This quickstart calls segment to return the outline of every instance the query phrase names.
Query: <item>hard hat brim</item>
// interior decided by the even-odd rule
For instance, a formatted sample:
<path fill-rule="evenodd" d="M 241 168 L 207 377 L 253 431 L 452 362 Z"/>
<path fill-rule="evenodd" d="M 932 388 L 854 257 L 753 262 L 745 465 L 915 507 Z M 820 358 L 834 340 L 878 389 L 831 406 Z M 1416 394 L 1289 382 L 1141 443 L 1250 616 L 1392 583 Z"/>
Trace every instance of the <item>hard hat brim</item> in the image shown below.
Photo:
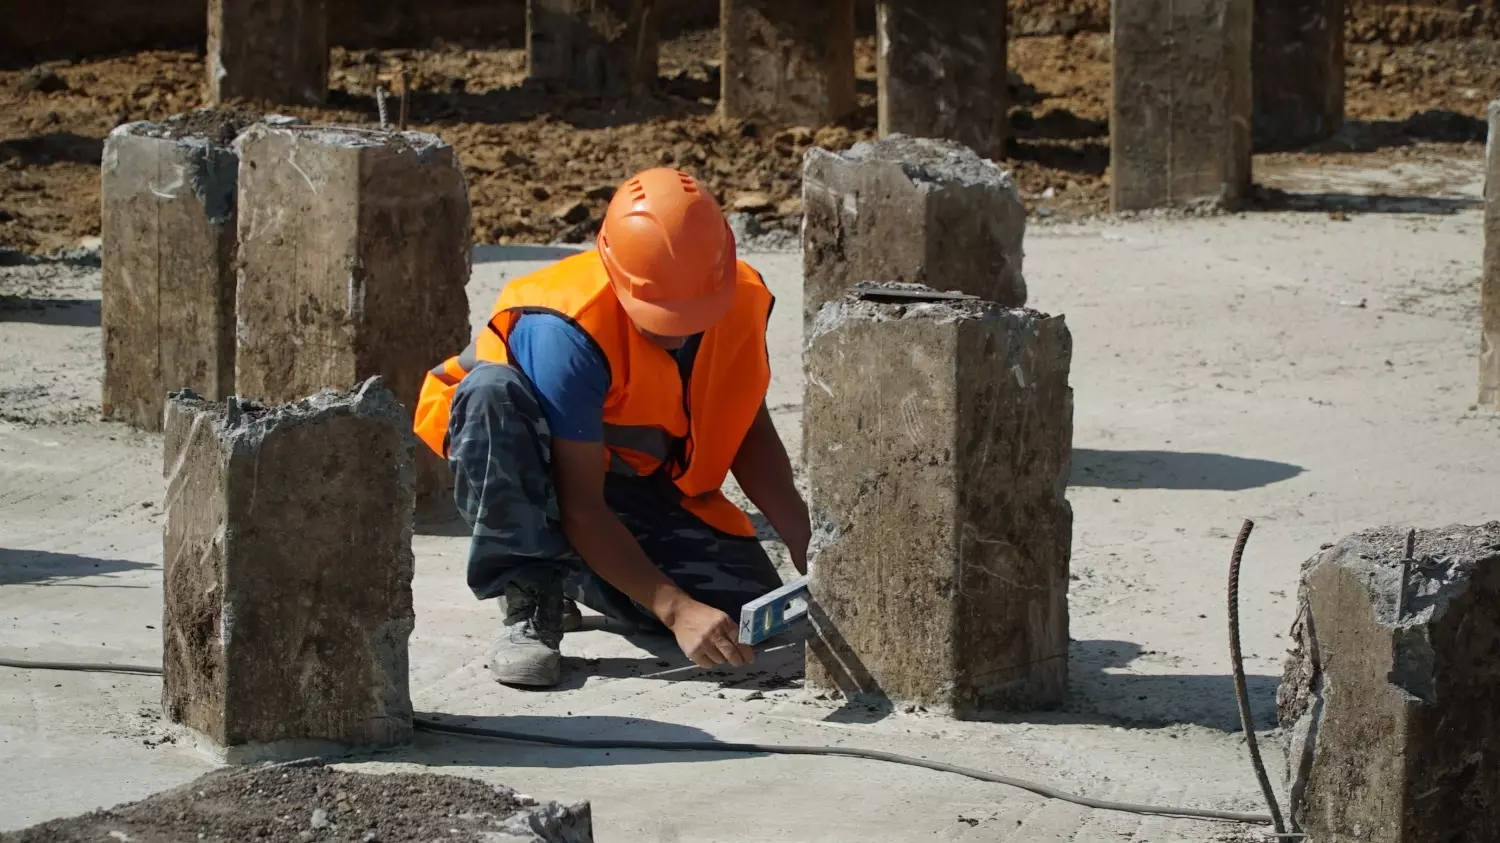
<path fill-rule="evenodd" d="M 656 335 L 668 337 L 687 337 L 706 331 L 724 318 L 731 309 L 735 297 L 737 271 L 736 262 L 727 261 L 725 276 L 710 294 L 691 300 L 676 300 L 669 303 L 659 304 L 632 298 L 628 292 L 628 285 L 613 284 L 617 296 L 626 313 L 639 328 Z"/>

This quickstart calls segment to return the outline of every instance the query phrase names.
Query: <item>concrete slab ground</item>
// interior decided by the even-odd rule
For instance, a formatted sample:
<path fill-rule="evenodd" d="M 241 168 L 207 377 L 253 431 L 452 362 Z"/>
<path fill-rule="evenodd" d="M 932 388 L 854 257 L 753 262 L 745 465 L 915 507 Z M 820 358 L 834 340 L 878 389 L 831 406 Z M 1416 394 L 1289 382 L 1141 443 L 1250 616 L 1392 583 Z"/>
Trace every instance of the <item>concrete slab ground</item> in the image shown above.
<path fill-rule="evenodd" d="M 1500 417 L 1473 408 L 1481 228 L 1471 185 L 1434 213 L 1268 213 L 1194 219 L 1161 216 L 1031 228 L 1025 267 L 1034 307 L 1066 315 L 1075 340 L 1076 449 L 1069 497 L 1075 510 L 1070 704 L 1062 711 L 987 724 L 953 723 L 918 712 L 870 711 L 812 697 L 797 687 L 802 654 L 790 646 L 764 654 L 750 670 L 709 674 L 686 665 L 666 641 L 628 640 L 596 628 L 567 636 L 561 689 L 526 693 L 493 685 L 483 665 L 498 615 L 466 594 L 462 573 L 465 542 L 450 522 L 426 521 L 418 537 L 411 689 L 419 713 L 498 728 L 561 735 L 837 744 L 893 750 L 1043 781 L 1099 798 L 1263 811 L 1236 725 L 1222 612 L 1231 538 L 1246 516 L 1259 524 L 1246 556 L 1242 600 L 1247 671 L 1258 726 L 1269 731 L 1300 563 L 1325 543 L 1370 525 L 1478 523 L 1495 518 L 1500 494 Z M 161 438 L 84 420 L 98 399 L 97 271 L 73 270 L 72 305 L 0 311 L 0 657 L 154 663 L 160 656 Z M 1096 812 L 945 774 L 851 759 L 559 749 L 420 733 L 411 746 L 350 765 L 365 771 L 436 769 L 493 780 L 548 800 L 592 800 L 599 839 L 682 841 L 1049 840 L 1184 841 L 1253 839 L 1216 824 Z M 0 830 L 142 797 L 198 776 L 209 763 L 171 737 L 159 718 L 159 682 L 136 676 L 0 671 Z M 779 297 L 771 329 L 774 416 L 796 454 L 800 416 L 800 255 L 750 254 Z M 470 298 L 477 322 L 503 283 L 559 255 L 550 247 L 479 248 Z"/>

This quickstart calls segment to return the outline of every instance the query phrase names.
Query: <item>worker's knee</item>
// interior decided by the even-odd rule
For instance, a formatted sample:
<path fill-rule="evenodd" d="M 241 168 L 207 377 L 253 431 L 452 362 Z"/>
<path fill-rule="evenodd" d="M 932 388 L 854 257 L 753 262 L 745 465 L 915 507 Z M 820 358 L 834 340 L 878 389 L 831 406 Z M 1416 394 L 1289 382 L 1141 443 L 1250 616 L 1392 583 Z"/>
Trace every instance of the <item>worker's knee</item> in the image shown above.
<path fill-rule="evenodd" d="M 453 401 L 453 421 L 456 426 L 463 426 L 473 419 L 497 416 L 520 416 L 530 420 L 542 419 L 542 411 L 528 378 L 518 368 L 501 364 L 483 363 L 467 374 L 456 389 Z"/>

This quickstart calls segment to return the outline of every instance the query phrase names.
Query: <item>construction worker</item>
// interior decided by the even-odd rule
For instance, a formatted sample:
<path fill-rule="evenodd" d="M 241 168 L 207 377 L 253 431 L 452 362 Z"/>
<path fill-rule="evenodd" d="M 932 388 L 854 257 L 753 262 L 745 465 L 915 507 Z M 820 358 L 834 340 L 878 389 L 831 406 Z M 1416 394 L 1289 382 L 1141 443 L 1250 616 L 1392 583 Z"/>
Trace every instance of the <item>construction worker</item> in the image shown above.
<path fill-rule="evenodd" d="M 579 623 L 575 601 L 638 628 L 670 630 L 684 653 L 700 667 L 749 664 L 754 652 L 737 641 L 740 606 L 782 584 L 745 514 L 719 491 L 729 471 L 782 538 L 798 571 L 804 573 L 810 532 L 807 507 L 795 487 L 789 459 L 764 402 L 770 375 L 765 334 L 773 299 L 758 273 L 737 259 L 733 236 L 718 204 L 693 177 L 671 169 L 651 169 L 623 183 L 608 208 L 594 248 L 510 282 L 500 295 L 488 323 L 468 348 L 427 374 L 416 415 L 416 433 L 453 468 L 456 504 L 472 528 L 467 577 L 474 595 L 501 603 L 504 621 L 489 666 L 501 683 L 545 688 L 560 680 L 562 634 Z"/>

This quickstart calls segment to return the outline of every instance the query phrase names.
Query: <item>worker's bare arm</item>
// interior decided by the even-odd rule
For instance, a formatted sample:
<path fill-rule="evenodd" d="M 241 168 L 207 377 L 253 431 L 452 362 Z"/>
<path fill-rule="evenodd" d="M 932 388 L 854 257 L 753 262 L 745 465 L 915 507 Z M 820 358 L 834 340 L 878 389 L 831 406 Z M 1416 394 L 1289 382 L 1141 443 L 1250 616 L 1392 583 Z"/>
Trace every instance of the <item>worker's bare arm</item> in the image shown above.
<path fill-rule="evenodd" d="M 806 574 L 806 555 L 811 533 L 809 516 L 806 504 L 795 486 L 790 460 L 766 406 L 763 402 L 740 447 L 732 466 L 732 471 L 737 481 L 750 500 L 766 517 L 785 543 L 798 573 Z"/>
<path fill-rule="evenodd" d="M 600 577 L 646 608 L 671 630 L 686 655 L 703 668 L 726 662 L 737 665 L 749 663 L 753 658 L 753 650 L 737 643 L 738 627 L 722 612 L 693 599 L 667 577 L 651 562 L 635 539 L 607 505 L 604 498 L 605 452 L 603 444 L 553 439 L 553 470 L 563 530 L 576 551 Z"/>

